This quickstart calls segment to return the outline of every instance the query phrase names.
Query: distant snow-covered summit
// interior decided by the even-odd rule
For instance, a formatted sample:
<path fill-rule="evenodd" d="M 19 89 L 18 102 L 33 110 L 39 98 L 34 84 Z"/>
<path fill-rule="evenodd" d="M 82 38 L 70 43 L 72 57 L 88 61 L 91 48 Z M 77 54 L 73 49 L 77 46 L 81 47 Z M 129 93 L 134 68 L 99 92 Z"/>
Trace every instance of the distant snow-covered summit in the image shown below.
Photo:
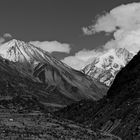
<path fill-rule="evenodd" d="M 96 79 L 107 86 L 110 86 L 115 78 L 115 77 L 118 72 L 123 67 L 133 58 L 134 54 L 129 52 L 129 51 L 124 48 L 118 48 L 116 49 L 111 49 L 102 55 L 99 56 L 94 58 L 92 63 L 88 64 L 82 71 L 86 74 L 90 76 L 94 79 Z"/>

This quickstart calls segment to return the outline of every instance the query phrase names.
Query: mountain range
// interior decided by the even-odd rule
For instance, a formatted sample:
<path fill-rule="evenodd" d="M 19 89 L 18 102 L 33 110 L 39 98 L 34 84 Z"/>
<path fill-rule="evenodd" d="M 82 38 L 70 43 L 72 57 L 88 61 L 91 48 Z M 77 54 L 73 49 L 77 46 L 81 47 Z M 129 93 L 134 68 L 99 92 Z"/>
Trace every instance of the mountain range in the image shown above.
<path fill-rule="evenodd" d="M 100 138 L 115 138 L 115 136 L 97 133 L 87 128 L 83 125 L 77 124 L 71 121 L 62 119 L 56 116 L 51 114 L 50 112 L 54 111 L 54 107 L 56 108 L 56 106 L 52 106 L 51 108 L 46 104 L 50 99 L 53 103 L 61 102 L 66 104 L 74 102 L 68 98 L 60 96 L 61 95 L 59 92 L 55 92 L 57 96 L 51 95 L 52 99 L 48 98 L 48 94 L 51 94 L 49 89 L 48 89 L 46 84 L 39 82 L 32 76 L 26 73 L 22 72 L 17 69 L 17 64 L 1 57 L 0 60 L 0 131 L 1 131 L 0 135 L 0 139 L 8 139 L 6 140 L 14 139 L 12 140 L 19 139 L 38 139 L 42 140 L 47 139 L 51 140 L 66 139 L 70 140 L 71 138 L 84 140 L 87 139 L 93 139 L 97 140 Z M 57 106 L 59 108 L 61 106 Z"/>
<path fill-rule="evenodd" d="M 74 139 L 121 140 L 134 140 L 140 139 L 140 107 L 140 96 L 139 92 L 140 90 L 139 86 L 140 82 L 140 67 L 139 63 L 140 59 L 140 52 L 135 56 L 127 50 L 122 48 L 116 49 L 112 49 L 100 56 L 94 58 L 92 63 L 87 65 L 82 71 L 77 71 L 58 60 L 47 52 L 27 42 L 16 40 L 14 39 L 5 43 L 0 46 L 0 116 L 2 120 L 0 124 L 0 129 L 2 132 L 2 138 L 9 137 L 19 138 L 23 137 L 30 138 L 34 135 L 34 138 L 59 139 L 69 139 L 74 138 Z"/>
<path fill-rule="evenodd" d="M 26 42 L 13 39 L 13 40 L 10 41 L 0 46 L 0 56 L 5 59 L 10 61 L 8 63 L 12 63 L 14 68 L 15 69 L 24 75 L 30 77 L 37 82 L 45 84 L 45 88 L 42 93 L 38 93 L 38 97 L 39 96 L 43 97 L 46 103 L 61 105 L 66 105 L 73 102 L 78 101 L 82 99 L 87 99 L 98 100 L 104 96 L 107 90 L 107 89 L 104 85 L 99 82 L 95 80 L 92 80 L 90 77 L 83 73 L 75 70 L 58 60 L 56 59 L 47 52 L 31 44 Z"/>

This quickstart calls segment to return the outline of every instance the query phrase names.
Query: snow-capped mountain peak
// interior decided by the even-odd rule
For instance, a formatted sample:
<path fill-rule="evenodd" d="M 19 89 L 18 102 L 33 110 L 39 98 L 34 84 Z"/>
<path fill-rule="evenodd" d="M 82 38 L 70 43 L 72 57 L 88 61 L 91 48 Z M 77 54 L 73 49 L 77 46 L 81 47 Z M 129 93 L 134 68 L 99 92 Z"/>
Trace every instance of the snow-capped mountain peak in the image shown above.
<path fill-rule="evenodd" d="M 41 55 L 43 58 L 43 54 L 42 51 L 38 50 L 40 49 L 28 43 L 23 42 L 25 41 L 21 41 L 14 39 L 10 41 L 5 43 L 4 44 L 0 46 L 0 55 L 4 58 L 14 62 L 19 62 L 24 63 L 22 62 L 26 63 L 24 62 L 31 63 L 32 61 L 36 62 L 39 57 L 41 58 Z"/>
<path fill-rule="evenodd" d="M 74 100 L 74 101 L 83 99 L 84 98 L 89 98 L 94 100 L 99 99 L 105 94 L 106 94 L 106 90 L 107 88 L 101 84 L 97 82 L 92 80 L 91 78 L 79 71 L 75 70 L 58 60 L 52 56 L 47 52 L 31 44 L 26 42 L 13 39 L 13 40 L 10 41 L 0 46 L 0 56 L 13 62 L 20 71 L 24 70 L 23 72 L 29 73 L 31 76 L 35 77 L 41 82 L 42 82 L 48 86 L 48 87 L 45 88 L 52 88 L 50 89 L 54 92 L 48 95 L 48 100 L 52 100 L 55 96 L 61 96 L 57 98 L 63 97 L 71 99 L 69 100 Z"/>
<path fill-rule="evenodd" d="M 22 62 L 26 60 L 24 59 L 29 60 L 29 56 L 25 53 L 26 49 L 29 49 L 25 47 L 27 46 L 26 45 L 23 41 L 19 41 L 14 39 L 12 40 L 8 42 L 7 42 L 1 46 L 0 47 L 0 55 L 4 58 L 14 62 Z"/>
<path fill-rule="evenodd" d="M 56 59 L 47 52 L 38 47 L 35 46 L 27 42 L 22 41 L 14 39 L 10 41 L 5 43 L 4 44 L 0 46 L 0 56 L 2 56 L 4 58 L 14 62 L 27 63 L 31 63 L 33 66 L 35 63 L 35 66 L 40 63 L 44 64 L 49 63 L 55 67 L 57 65 L 61 65 L 61 67 L 68 68 L 70 67 L 65 65 L 67 64 L 65 64 L 60 61 Z"/>
<path fill-rule="evenodd" d="M 115 77 L 119 70 L 123 67 L 133 58 L 134 54 L 130 53 L 129 51 L 124 48 L 119 48 L 115 49 L 111 49 L 103 54 L 95 58 L 92 63 L 87 65 L 83 70 L 84 73 L 96 79 L 102 83 L 103 83 L 107 86 L 110 86 L 112 83 Z"/>

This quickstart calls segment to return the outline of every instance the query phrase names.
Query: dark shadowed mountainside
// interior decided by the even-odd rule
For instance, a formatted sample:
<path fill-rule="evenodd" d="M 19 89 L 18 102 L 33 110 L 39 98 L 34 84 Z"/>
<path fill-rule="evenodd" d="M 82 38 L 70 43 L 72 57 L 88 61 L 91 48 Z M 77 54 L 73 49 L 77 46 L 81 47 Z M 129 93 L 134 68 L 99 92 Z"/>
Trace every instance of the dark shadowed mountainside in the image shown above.
<path fill-rule="evenodd" d="M 65 108 L 60 111 L 56 112 L 56 115 L 72 120 L 76 122 L 79 122 L 89 127 L 93 130 L 98 130 L 105 133 L 110 133 L 115 135 L 118 136 L 124 140 L 139 140 L 140 138 L 140 52 L 139 52 L 117 75 L 112 85 L 107 94 L 107 96 L 100 100 L 96 102 L 89 101 L 87 100 L 80 101 L 79 103 L 75 103 Z"/>

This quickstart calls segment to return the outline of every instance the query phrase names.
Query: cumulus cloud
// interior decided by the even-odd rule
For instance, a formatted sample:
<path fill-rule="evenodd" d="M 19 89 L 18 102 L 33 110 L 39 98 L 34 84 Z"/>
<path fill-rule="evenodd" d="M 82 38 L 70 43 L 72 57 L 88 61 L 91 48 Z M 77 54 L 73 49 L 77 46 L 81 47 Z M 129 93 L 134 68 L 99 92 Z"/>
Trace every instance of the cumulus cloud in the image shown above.
<path fill-rule="evenodd" d="M 87 27 L 83 27 L 82 29 L 84 34 L 87 35 L 93 35 L 100 32 L 111 33 L 113 33 L 113 38 L 106 43 L 106 44 L 102 46 L 102 48 L 104 51 L 109 49 L 116 48 L 125 48 L 129 51 L 135 54 L 140 50 L 140 3 L 129 3 L 131 4 L 121 5 L 113 9 L 109 12 L 102 15 L 98 17 L 95 23 Z M 74 68 L 79 69 L 85 66 L 85 61 L 81 60 L 79 63 L 77 60 L 77 54 L 79 53 L 76 53 L 75 56 L 68 57 L 63 60 L 63 61 L 73 67 L 74 59 L 82 66 L 80 67 L 76 67 L 76 64 Z M 85 53 L 88 53 L 84 55 L 88 55 L 90 51 L 91 53 L 95 51 L 96 50 L 92 50 Z M 89 57 L 92 59 L 93 56 Z"/>
<path fill-rule="evenodd" d="M 98 17 L 96 23 L 88 27 L 84 27 L 83 32 L 87 35 L 91 35 L 99 32 L 114 33 L 114 40 L 111 40 L 112 46 L 120 47 L 125 48 L 132 52 L 137 53 L 140 49 L 140 27 L 140 3 L 132 3 L 130 4 L 122 5 L 115 8 L 110 11 L 110 12 Z M 109 46 L 104 46 L 107 47 Z"/>
<path fill-rule="evenodd" d="M 64 58 L 62 61 L 63 62 L 75 69 L 78 70 L 80 70 L 93 61 L 94 58 L 104 53 L 105 51 L 104 52 L 96 50 L 92 49 L 94 50 L 88 50 L 84 49 L 78 52 L 73 56 L 69 56 Z"/>
<path fill-rule="evenodd" d="M 84 28 L 83 32 L 88 35 L 87 33 L 88 32 L 90 32 L 90 34 L 94 34 L 94 33 L 103 31 L 106 32 L 112 32 L 117 31 L 121 29 L 126 30 L 136 29 L 140 27 L 140 3 L 130 3 L 132 4 L 122 5 L 117 7 L 111 10 L 110 12 L 98 17 L 96 23 L 88 27 L 84 27 Z M 85 31 L 87 30 L 88 31 L 86 33 Z"/>
<path fill-rule="evenodd" d="M 70 45 L 66 43 L 61 43 L 57 41 L 41 41 L 43 42 L 39 41 L 30 41 L 30 43 L 42 49 L 51 53 L 54 52 L 58 52 L 69 53 L 70 51 Z"/>
<path fill-rule="evenodd" d="M 12 35 L 9 33 L 4 33 L 3 36 L 5 38 L 12 38 Z"/>
<path fill-rule="evenodd" d="M 2 37 L 0 37 L 0 45 L 4 43 L 5 41 L 6 40 Z"/>
<path fill-rule="evenodd" d="M 1 36 L 0 37 L 0 45 L 7 41 L 7 40 L 12 38 L 12 35 L 9 33 L 5 33 Z"/>
<path fill-rule="evenodd" d="M 106 49 L 102 50 L 104 49 L 99 50 L 101 49 L 97 50 L 93 49 L 94 50 L 89 50 L 83 49 L 76 53 L 75 54 L 74 56 L 70 56 L 66 57 L 62 60 L 60 60 L 73 68 L 77 70 L 80 70 L 84 68 L 84 67 L 92 62 L 93 62 L 94 58 L 101 55 L 107 51 L 109 49 Z"/>

